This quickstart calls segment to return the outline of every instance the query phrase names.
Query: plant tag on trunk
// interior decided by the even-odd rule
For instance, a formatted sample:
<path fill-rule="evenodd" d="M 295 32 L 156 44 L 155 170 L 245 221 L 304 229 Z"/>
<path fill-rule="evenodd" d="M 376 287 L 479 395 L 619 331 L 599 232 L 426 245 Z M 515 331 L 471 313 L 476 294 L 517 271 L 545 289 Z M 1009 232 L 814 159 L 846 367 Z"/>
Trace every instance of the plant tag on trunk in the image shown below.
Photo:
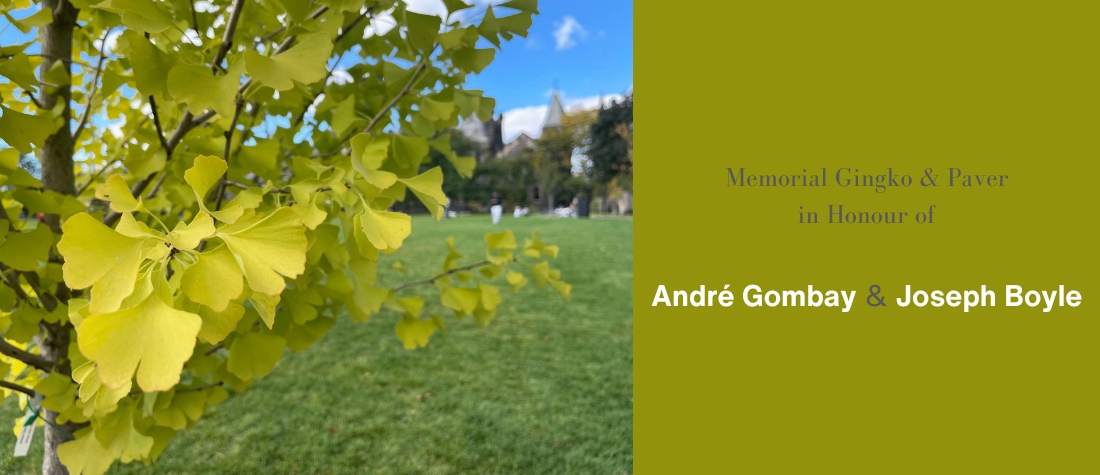
<path fill-rule="evenodd" d="M 21 430 L 15 446 L 14 453 L 14 457 L 22 457 L 26 456 L 31 445 L 34 435 L 39 414 L 33 407 L 39 407 L 43 398 L 41 394 L 36 394 L 36 396 L 27 402 L 27 406 L 26 415 L 23 422 L 23 426 Z"/>

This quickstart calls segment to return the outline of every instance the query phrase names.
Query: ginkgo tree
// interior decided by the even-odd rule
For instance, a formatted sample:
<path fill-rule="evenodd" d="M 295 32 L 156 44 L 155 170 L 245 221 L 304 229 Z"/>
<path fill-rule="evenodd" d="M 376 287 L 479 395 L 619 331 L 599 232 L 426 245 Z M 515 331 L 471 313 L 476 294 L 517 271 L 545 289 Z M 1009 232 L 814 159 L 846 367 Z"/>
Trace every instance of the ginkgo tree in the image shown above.
<path fill-rule="evenodd" d="M 439 15 L 416 13 L 397 0 L 0 0 L 0 11 L 25 41 L 0 45 L 0 199 L 0 332 L 0 391 L 17 397 L 31 416 L 16 422 L 16 434 L 45 423 L 44 473 L 102 474 L 116 461 L 153 463 L 176 432 L 191 427 L 209 408 L 270 373 L 286 350 L 301 351 L 317 341 L 342 317 L 363 323 L 376 313 L 387 312 L 397 337 L 409 350 L 421 347 L 452 317 L 488 326 L 506 290 L 517 291 L 530 281 L 569 296 L 570 287 L 550 264 L 559 251 L 534 235 L 520 240 L 508 230 L 486 235 L 484 256 L 463 259 L 450 239 L 438 274 L 409 282 L 383 282 L 377 275 L 378 256 L 398 252 L 413 229 L 411 216 L 388 210 L 395 201 L 418 199 L 439 220 L 445 203 L 441 169 L 425 167 L 432 150 L 446 157 L 462 175 L 470 176 L 477 161 L 453 153 L 448 132 L 467 116 L 490 117 L 495 100 L 464 86 L 468 75 L 482 72 L 505 41 L 526 34 L 537 11 L 537 0 L 513 0 L 479 8 L 460 0 L 443 0 Z M 40 161 L 41 178 L 18 166 L 27 155 Z"/>

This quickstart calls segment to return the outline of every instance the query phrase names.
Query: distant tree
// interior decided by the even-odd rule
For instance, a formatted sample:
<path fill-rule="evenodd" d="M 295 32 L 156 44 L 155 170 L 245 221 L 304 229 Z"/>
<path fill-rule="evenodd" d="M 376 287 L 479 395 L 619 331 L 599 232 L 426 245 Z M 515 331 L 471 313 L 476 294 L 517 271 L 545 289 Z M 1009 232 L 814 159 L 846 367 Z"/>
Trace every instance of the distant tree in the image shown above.
<path fill-rule="evenodd" d="M 588 147 L 587 154 L 591 164 L 591 173 L 594 181 L 605 186 L 615 180 L 617 187 L 628 191 L 632 190 L 632 156 L 633 96 L 627 96 L 621 103 L 615 103 L 600 111 L 590 130 L 591 142 Z"/>
<path fill-rule="evenodd" d="M 596 111 L 567 112 L 562 118 L 562 126 L 544 131 L 542 135 L 536 142 L 536 149 L 531 159 L 532 171 L 549 212 L 560 201 L 567 202 L 571 200 L 574 194 L 564 186 L 573 175 L 573 156 L 582 155 L 590 148 L 591 137 L 589 132 L 596 119 Z"/>

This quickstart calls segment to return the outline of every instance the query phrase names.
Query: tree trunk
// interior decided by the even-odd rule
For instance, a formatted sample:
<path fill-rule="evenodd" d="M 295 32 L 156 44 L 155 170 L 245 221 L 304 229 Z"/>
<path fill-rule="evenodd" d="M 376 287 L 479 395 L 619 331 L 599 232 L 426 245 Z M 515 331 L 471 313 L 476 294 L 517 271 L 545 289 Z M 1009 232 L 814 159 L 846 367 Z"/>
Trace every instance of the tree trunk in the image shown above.
<path fill-rule="evenodd" d="M 40 106 L 45 109 L 52 109 L 60 100 L 64 105 L 61 117 L 63 125 L 53 134 L 46 139 L 44 144 L 38 151 L 38 157 L 41 163 L 43 185 L 46 189 L 69 195 L 75 194 L 75 183 L 73 153 L 74 147 L 70 124 L 72 115 L 70 86 L 66 83 L 53 86 L 41 85 L 38 95 Z M 38 29 L 43 61 L 40 71 L 42 76 L 59 60 L 71 74 L 73 36 L 78 10 L 67 0 L 45 0 L 42 7 L 52 12 L 53 22 Z M 71 325 L 43 324 L 38 340 L 42 355 L 55 364 L 54 371 L 67 375 L 72 374 L 68 356 Z M 59 461 L 56 450 L 68 437 L 47 424 L 45 438 L 42 475 L 68 475 L 68 471 Z M 55 233 L 60 233 L 60 216 L 48 215 L 45 220 Z M 52 411 L 44 411 L 45 418 L 53 423 L 57 415 Z M 75 427 L 66 427 L 71 431 Z"/>
<path fill-rule="evenodd" d="M 42 355 L 50 361 L 55 362 L 54 371 L 67 375 L 71 374 L 71 366 L 67 356 L 70 339 L 70 332 L 71 326 L 67 325 L 50 324 L 42 323 L 43 332 L 38 335 L 37 341 Z M 69 440 L 67 435 L 60 432 L 49 424 L 44 427 L 45 438 L 42 471 L 43 475 L 68 475 L 69 473 L 59 460 L 56 451 L 57 447 Z M 42 414 L 51 424 L 56 422 L 57 413 L 46 409 Z M 71 434 L 76 430 L 79 426 L 69 423 L 60 426 Z"/>

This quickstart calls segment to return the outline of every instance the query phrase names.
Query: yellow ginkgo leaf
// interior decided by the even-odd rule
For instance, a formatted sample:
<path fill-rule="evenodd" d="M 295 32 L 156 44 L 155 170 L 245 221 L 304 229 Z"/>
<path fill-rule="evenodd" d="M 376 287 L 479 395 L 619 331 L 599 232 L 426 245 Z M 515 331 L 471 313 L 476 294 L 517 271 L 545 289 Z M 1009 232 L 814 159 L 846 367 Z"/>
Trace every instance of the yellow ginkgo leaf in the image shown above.
<path fill-rule="evenodd" d="M 410 315 L 406 315 L 396 324 L 395 329 L 397 336 L 402 343 L 405 349 L 412 350 L 417 348 L 426 346 L 430 338 L 437 328 L 437 324 L 431 320 L 421 320 L 416 317 Z"/>
<path fill-rule="evenodd" d="M 516 272 L 512 271 L 508 271 L 506 277 L 507 280 L 511 287 L 513 293 L 516 293 L 523 287 L 528 283 L 528 279 L 523 274 Z"/>
<path fill-rule="evenodd" d="M 183 364 L 190 358 L 202 323 L 201 317 L 193 313 L 177 310 L 165 304 L 157 293 L 153 293 L 138 305 L 110 313 L 91 315 L 83 321 L 78 332 L 78 342 L 81 353 L 97 364 L 100 381 L 109 388 L 117 388 L 127 385 L 137 370 L 137 383 L 144 392 L 166 391 L 178 383 Z"/>
<path fill-rule="evenodd" d="M 399 248 L 404 240 L 411 232 L 411 219 L 409 215 L 397 212 L 381 211 L 376 211 L 370 207 L 366 207 L 364 213 L 360 216 L 358 232 L 362 232 L 368 241 L 378 250 L 395 249 Z"/>
<path fill-rule="evenodd" d="M 229 204 L 221 210 L 209 210 L 204 203 L 205 197 L 214 186 L 220 182 L 228 167 L 226 161 L 216 156 L 201 155 L 195 158 L 193 166 L 184 172 L 184 179 L 192 188 L 195 192 L 200 209 L 208 213 L 220 221 L 227 223 L 233 223 L 244 214 L 244 206 L 240 204 Z"/>
<path fill-rule="evenodd" d="M 205 198 L 205 196 L 213 186 L 219 182 L 228 168 L 225 160 L 214 156 L 200 155 L 195 158 L 193 166 L 184 172 L 184 180 L 192 187 L 200 201 Z"/>
<path fill-rule="evenodd" d="M 282 276 L 295 277 L 304 272 L 308 242 L 305 233 L 306 228 L 302 224 L 298 215 L 288 207 L 283 207 L 260 219 L 223 226 L 216 235 L 222 239 L 235 257 L 253 291 L 272 296 L 278 296 L 286 286 Z"/>
<path fill-rule="evenodd" d="M 453 310 L 459 315 L 467 315 L 473 312 L 477 307 L 482 293 L 480 289 L 475 288 L 453 287 L 446 287 L 441 293 L 441 304 Z"/>
<path fill-rule="evenodd" d="M 76 440 L 66 442 L 58 447 L 57 454 L 60 460 L 70 473 L 86 475 L 103 475 L 118 457 L 114 456 L 98 442 L 93 427 L 88 427 L 75 433 Z"/>
<path fill-rule="evenodd" d="M 110 229 L 88 214 L 78 213 L 66 221 L 62 227 L 63 236 L 57 247 L 64 257 L 63 276 L 66 283 L 71 289 L 83 289 L 93 285 L 89 309 L 92 314 L 117 311 L 122 300 L 133 292 L 147 239 L 129 237 Z"/>
<path fill-rule="evenodd" d="M 182 277 L 181 286 L 183 291 L 191 301 L 207 306 L 216 312 L 225 311 L 230 302 L 240 296 L 244 288 L 242 270 L 227 246 L 221 246 L 214 250 L 199 254 L 195 264 L 187 268 Z"/>
<path fill-rule="evenodd" d="M 119 213 L 125 213 L 133 211 L 139 208 L 140 202 L 133 196 L 121 175 L 116 174 L 109 176 L 105 183 L 96 188 L 95 195 L 98 199 L 110 202 L 111 209 Z"/>
<path fill-rule="evenodd" d="M 177 249 L 186 250 L 192 250 L 196 248 L 202 240 L 213 235 L 216 231 L 213 220 L 208 213 L 200 211 L 189 224 L 185 225 L 182 222 L 177 225 L 175 229 L 168 233 L 168 239 L 170 244 Z"/>
<path fill-rule="evenodd" d="M 442 190 L 443 176 L 441 168 L 437 166 L 421 174 L 411 178 L 400 179 L 421 201 L 437 220 L 442 219 L 445 205 L 448 199 Z"/>
<path fill-rule="evenodd" d="M 332 43 L 326 36 L 319 34 L 310 34 L 301 36 L 293 48 L 269 58 L 252 51 L 245 52 L 245 63 L 248 73 L 264 85 L 280 91 L 288 90 L 294 87 L 292 79 L 305 84 L 309 84 L 323 79 L 326 74 L 325 62 L 332 52 Z"/>

